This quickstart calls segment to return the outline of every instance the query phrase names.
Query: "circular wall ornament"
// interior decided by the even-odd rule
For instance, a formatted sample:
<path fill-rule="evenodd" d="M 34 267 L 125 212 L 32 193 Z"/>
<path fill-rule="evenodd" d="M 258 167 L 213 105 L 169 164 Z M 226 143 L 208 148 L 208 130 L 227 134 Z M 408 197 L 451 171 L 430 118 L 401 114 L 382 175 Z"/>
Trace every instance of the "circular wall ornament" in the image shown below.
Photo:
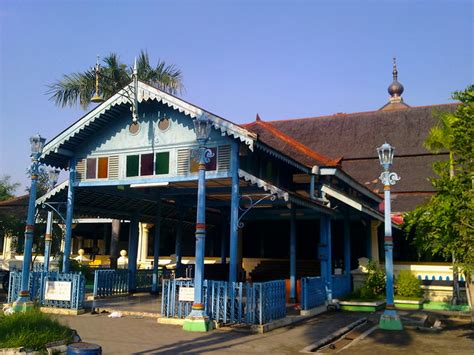
<path fill-rule="evenodd" d="M 137 121 L 136 123 L 131 123 L 129 127 L 129 133 L 133 135 L 139 134 L 138 133 L 140 130 L 140 125 Z"/>
<path fill-rule="evenodd" d="M 169 129 L 169 128 L 171 124 L 171 120 L 169 118 L 165 117 L 158 121 L 158 126 L 159 130 L 163 132 Z"/>

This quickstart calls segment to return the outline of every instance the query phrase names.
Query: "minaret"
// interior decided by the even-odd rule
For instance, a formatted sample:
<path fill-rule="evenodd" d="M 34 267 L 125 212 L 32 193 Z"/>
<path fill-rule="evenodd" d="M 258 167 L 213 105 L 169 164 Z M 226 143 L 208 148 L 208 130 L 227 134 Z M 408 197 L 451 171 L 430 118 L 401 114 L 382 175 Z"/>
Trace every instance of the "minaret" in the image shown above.
<path fill-rule="evenodd" d="M 387 90 L 390 95 L 389 102 L 380 109 L 381 111 L 390 110 L 401 109 L 410 107 L 406 104 L 405 104 L 401 96 L 404 91 L 404 87 L 398 80 L 398 73 L 396 61 L 396 58 L 393 58 L 393 69 L 392 73 L 393 77 L 393 80 Z"/>

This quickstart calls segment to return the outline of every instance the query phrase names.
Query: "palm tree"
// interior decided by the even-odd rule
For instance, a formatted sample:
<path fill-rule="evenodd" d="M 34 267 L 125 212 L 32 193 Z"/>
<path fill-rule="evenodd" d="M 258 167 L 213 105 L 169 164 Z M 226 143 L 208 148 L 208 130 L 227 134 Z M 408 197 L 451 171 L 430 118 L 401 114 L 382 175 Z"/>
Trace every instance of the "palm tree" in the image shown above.
<path fill-rule="evenodd" d="M 56 81 L 48 86 L 47 94 L 54 103 L 60 107 L 73 106 L 80 104 L 83 109 L 87 109 L 95 92 L 95 70 L 92 68 L 83 72 L 79 72 L 68 74 L 64 74 L 62 79 Z M 173 94 L 181 93 L 184 88 L 182 82 L 182 75 L 181 71 L 171 64 L 167 64 L 163 61 L 159 60 L 155 68 L 151 66 L 147 51 L 142 50 L 137 59 L 138 79 L 166 92 Z M 100 70 L 101 74 L 100 86 L 102 95 L 106 100 L 132 81 L 132 67 L 120 62 L 118 54 L 112 53 L 103 59 L 103 66 Z"/>

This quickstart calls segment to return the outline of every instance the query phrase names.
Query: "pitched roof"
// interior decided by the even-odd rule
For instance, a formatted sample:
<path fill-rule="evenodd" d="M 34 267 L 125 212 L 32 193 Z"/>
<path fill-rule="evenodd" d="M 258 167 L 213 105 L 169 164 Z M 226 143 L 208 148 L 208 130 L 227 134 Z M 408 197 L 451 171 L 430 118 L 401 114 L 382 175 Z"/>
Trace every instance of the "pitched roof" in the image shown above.
<path fill-rule="evenodd" d="M 259 115 L 257 115 L 256 121 L 242 126 L 257 134 L 258 140 L 259 141 L 280 152 L 306 166 L 310 168 L 316 165 L 334 167 L 339 165 L 341 159 L 331 159 L 309 148 L 300 142 L 284 133 L 273 125 L 260 119 Z"/>
<path fill-rule="evenodd" d="M 382 187 L 378 179 L 380 168 L 376 148 L 387 141 L 396 148 L 393 170 L 400 174 L 401 180 L 393 187 L 394 197 L 392 205 L 394 211 L 402 212 L 411 210 L 417 205 L 427 200 L 435 190 L 428 179 L 434 176 L 432 165 L 435 161 L 446 159 L 446 154 L 435 155 L 424 148 L 423 143 L 428 135 L 430 129 L 436 122 L 435 115 L 439 112 L 452 112 L 456 109 L 457 103 L 450 104 L 403 108 L 396 110 L 366 112 L 346 114 L 341 113 L 336 115 L 277 121 L 272 120 L 270 124 L 307 147 L 332 158 L 342 156 L 341 168 L 363 185 L 375 192 L 382 193 Z"/>
<path fill-rule="evenodd" d="M 126 105 L 129 101 L 128 94 L 131 84 L 129 84 L 103 103 L 96 107 L 62 132 L 52 139 L 45 145 L 41 159 L 45 164 L 61 168 L 66 168 L 69 160 L 73 153 L 77 145 L 82 143 L 92 135 L 99 129 L 107 125 L 117 114 L 123 110 L 127 110 Z M 208 117 L 215 129 L 219 130 L 225 135 L 231 136 L 247 144 L 251 150 L 255 139 L 255 135 L 240 126 L 200 108 L 181 99 L 140 81 L 139 80 L 137 97 L 139 103 L 155 100 L 164 104 L 192 118 L 200 116 L 204 114 Z"/>

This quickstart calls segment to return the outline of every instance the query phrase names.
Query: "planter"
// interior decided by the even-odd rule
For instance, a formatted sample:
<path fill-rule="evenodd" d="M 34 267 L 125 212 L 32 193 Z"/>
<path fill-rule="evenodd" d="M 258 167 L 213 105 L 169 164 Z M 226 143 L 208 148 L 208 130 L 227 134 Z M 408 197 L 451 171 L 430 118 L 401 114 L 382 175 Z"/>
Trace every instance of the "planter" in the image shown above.
<path fill-rule="evenodd" d="M 423 309 L 430 310 L 454 311 L 469 312 L 469 305 L 467 304 L 453 305 L 449 303 L 443 302 L 438 302 L 430 301 L 423 304 Z"/>
<path fill-rule="evenodd" d="M 395 299 L 394 302 L 395 307 L 401 309 L 422 309 L 423 307 L 424 300 L 423 299 L 415 300 L 405 300 Z"/>
<path fill-rule="evenodd" d="M 373 312 L 383 309 L 386 303 L 385 301 L 363 301 L 351 300 L 349 301 L 343 301 L 339 302 L 341 309 L 341 310 L 350 311 Z"/>

